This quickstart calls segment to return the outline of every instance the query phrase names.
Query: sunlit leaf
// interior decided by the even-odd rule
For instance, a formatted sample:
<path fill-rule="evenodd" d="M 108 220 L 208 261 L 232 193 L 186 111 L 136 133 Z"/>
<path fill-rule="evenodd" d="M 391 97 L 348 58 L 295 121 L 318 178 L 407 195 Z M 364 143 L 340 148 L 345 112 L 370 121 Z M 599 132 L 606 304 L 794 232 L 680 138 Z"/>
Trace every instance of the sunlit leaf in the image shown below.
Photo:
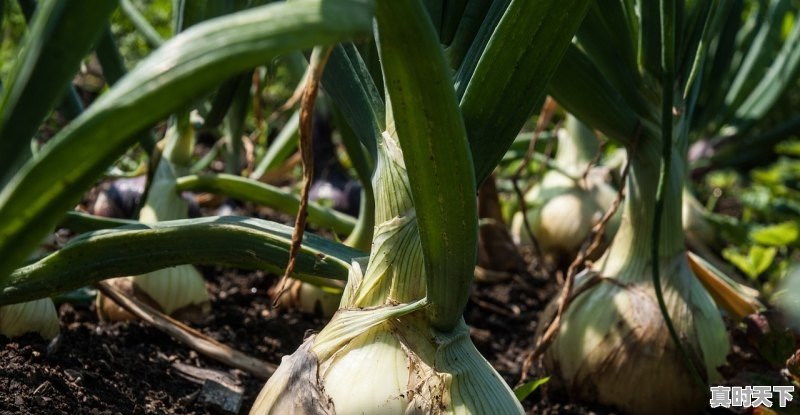
<path fill-rule="evenodd" d="M 768 226 L 753 230 L 750 234 L 752 241 L 762 245 L 780 247 L 789 245 L 795 242 L 800 234 L 800 225 L 796 222 L 788 221 L 782 223 Z"/>
<path fill-rule="evenodd" d="M 546 383 L 550 380 L 550 377 L 546 377 L 538 379 L 522 384 L 514 389 L 514 393 L 518 400 L 521 402 L 542 385 Z"/>
<path fill-rule="evenodd" d="M 781 143 L 776 146 L 776 153 L 783 154 L 791 156 L 800 156 L 800 140 L 796 139 L 792 139 Z"/>
<path fill-rule="evenodd" d="M 754 280 L 772 265 L 777 253 L 777 248 L 754 245 L 750 247 L 746 255 L 739 252 L 734 248 L 726 248 L 722 253 L 724 258 L 730 262 L 749 277 Z"/>

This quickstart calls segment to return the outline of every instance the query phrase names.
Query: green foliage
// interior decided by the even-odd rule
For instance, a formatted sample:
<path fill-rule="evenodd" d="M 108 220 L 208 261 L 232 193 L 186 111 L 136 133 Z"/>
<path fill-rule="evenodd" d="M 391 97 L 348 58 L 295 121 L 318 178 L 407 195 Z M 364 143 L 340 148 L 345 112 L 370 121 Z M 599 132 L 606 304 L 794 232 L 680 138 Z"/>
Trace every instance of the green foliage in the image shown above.
<path fill-rule="evenodd" d="M 26 31 L 26 26 L 25 19 L 18 6 L 16 1 L 4 1 L 0 6 L 2 9 L 2 15 L 0 15 L 0 29 L 2 34 L 0 42 L 0 84 L 4 86 L 7 82 L 11 67 L 19 50 L 19 46 Z"/>
<path fill-rule="evenodd" d="M 521 402 L 541 386 L 549 381 L 551 377 L 545 377 L 543 378 L 537 379 L 530 381 L 518 386 L 514 389 L 514 393 L 518 400 Z"/>
<path fill-rule="evenodd" d="M 168 42 L 94 103 L 82 117 L 57 135 L 38 160 L 29 163 L 17 173 L 11 186 L 7 186 L 0 194 L 0 256 L 5 257 L 0 267 L 0 276 L 6 274 L 21 262 L 58 221 L 65 211 L 73 206 L 98 175 L 136 140 L 135 134 L 183 107 L 192 99 L 201 97 L 222 81 L 273 56 L 321 43 L 341 41 L 366 32 L 371 26 L 372 5 L 366 1 L 351 0 L 327 3 L 322 8 L 316 1 L 300 1 L 271 5 L 224 17 L 199 25 Z M 174 62 L 174 66 L 164 67 L 164 60 Z M 56 164 L 61 169 L 51 169 Z"/>
<path fill-rule="evenodd" d="M 125 65 L 130 70 L 153 51 L 143 34 L 139 32 L 129 18 L 118 8 L 111 17 L 111 29 L 117 41 L 120 53 L 125 59 Z M 133 6 L 142 13 L 145 18 L 156 30 L 161 37 L 167 39 L 172 36 L 172 10 L 173 0 L 132 0 Z"/>
<path fill-rule="evenodd" d="M 713 171 L 706 175 L 701 186 L 701 193 L 706 195 L 710 209 L 722 209 L 722 214 L 713 214 L 709 216 L 710 221 L 725 243 L 720 253 L 767 295 L 773 292 L 775 285 L 783 276 L 790 263 L 797 258 L 800 235 L 800 186 L 800 164 L 791 150 L 795 144 L 796 140 L 788 140 L 776 146 L 785 154 L 768 164 L 747 172 L 740 172 L 728 169 Z"/>
<path fill-rule="evenodd" d="M 754 242 L 761 245 L 777 247 L 785 247 L 796 242 L 800 233 L 800 224 L 795 221 L 788 221 L 778 224 L 765 226 L 755 229 L 750 232 L 750 239 Z"/>
<path fill-rule="evenodd" d="M 23 41 L 21 52 L 15 61 L 0 103 L 0 185 L 8 183 L 12 175 L 30 156 L 30 141 L 39 126 L 71 86 L 71 80 L 78 68 L 83 57 L 91 51 L 94 42 L 99 38 L 103 24 L 113 10 L 114 4 L 103 0 L 85 4 L 87 10 L 67 6 L 64 2 L 51 1 L 40 4 L 31 18 L 29 33 Z"/>
<path fill-rule="evenodd" d="M 0 306 L 45 297 L 72 290 L 99 280 L 134 274 L 140 274 L 182 264 L 211 264 L 279 272 L 288 258 L 292 234 L 290 227 L 258 219 L 232 216 L 226 216 L 161 222 L 148 226 L 140 224 L 86 233 L 74 239 L 59 251 L 33 264 L 16 270 L 9 276 L 0 280 Z M 299 252 L 295 277 L 309 279 L 321 284 L 324 279 L 346 279 L 351 262 L 365 253 L 314 235 L 305 235 L 303 249 Z M 85 260 L 93 257 L 97 260 Z"/>
<path fill-rule="evenodd" d="M 800 157 L 800 140 L 796 139 L 791 139 L 780 143 L 776 147 L 776 151 L 778 154 L 782 154 L 795 157 Z"/>
<path fill-rule="evenodd" d="M 554 1 L 532 2 L 513 0 L 490 5 L 487 1 L 449 2 L 431 22 L 426 10 L 414 2 L 382 2 L 375 49 L 344 43 L 334 50 L 323 83 L 347 126 L 342 137 L 361 181 L 369 182 L 376 144 L 381 131 L 397 132 L 410 174 L 428 276 L 432 313 L 437 326 L 448 328 L 460 315 L 468 296 L 474 263 L 477 227 L 474 193 L 477 183 L 489 174 L 542 99 L 545 88 L 590 2 L 578 0 L 560 6 Z M 291 127 L 282 129 L 278 145 L 264 151 L 269 128 L 289 117 L 278 113 L 268 117 L 250 112 L 252 79 L 268 83 L 255 92 L 258 103 L 271 103 L 288 98 L 306 67 L 301 51 L 315 45 L 364 39 L 372 27 L 373 4 L 367 0 L 327 1 L 301 0 L 225 15 L 259 1 L 198 2 L 159 0 L 129 0 L 110 17 L 107 25 L 85 25 L 102 31 L 97 53 L 109 86 L 78 119 L 59 132 L 35 158 L 18 171 L 0 195 L 0 253 L 4 258 L 0 275 L 7 274 L 102 174 L 128 175 L 141 173 L 145 167 L 144 157 L 157 152 L 149 133 L 169 115 L 196 109 L 198 130 L 203 134 L 229 134 L 228 168 L 238 173 L 240 135 L 260 128 L 253 155 L 254 178 L 280 165 L 297 142 Z M 212 190 L 266 203 L 294 212 L 297 198 L 269 186 L 236 177 L 202 175 L 178 179 L 181 189 Z M 353 229 L 353 219 L 312 203 L 310 219 L 344 233 Z M 194 166 L 198 172 L 213 163 L 218 151 L 214 148 Z M 387 121 L 383 90 L 384 84 L 395 112 Z M 501 66 L 524 68 L 496 78 L 494 68 Z M 396 24 L 396 13 L 408 16 L 415 29 Z M 383 72 L 376 70 L 378 61 L 372 50 L 381 50 Z M 458 92 L 452 82 L 452 68 L 458 68 Z M 131 149 L 137 140 L 147 152 Z M 528 42 L 512 42 L 519 37 L 530 37 Z M 364 155 L 354 137 L 369 151 Z M 495 131 L 499 121 L 504 131 Z"/>
<path fill-rule="evenodd" d="M 757 279 L 759 276 L 772 266 L 777 253 L 777 249 L 773 247 L 766 247 L 754 245 L 744 254 L 739 252 L 734 248 L 726 248 L 722 253 L 724 258 L 732 263 L 741 271 L 753 280 Z"/>
<path fill-rule="evenodd" d="M 226 195 L 233 198 L 260 203 L 274 208 L 287 214 L 296 215 L 299 204 L 299 197 L 292 193 L 287 192 L 273 186 L 250 179 L 228 174 L 216 174 L 218 175 L 185 176 L 177 179 L 177 189 L 182 190 L 188 190 L 212 192 Z M 308 209 L 308 221 L 312 224 L 325 227 L 329 227 L 336 232 L 346 234 L 351 232 L 355 225 L 355 219 L 347 215 L 324 206 L 320 203 L 309 202 Z"/>

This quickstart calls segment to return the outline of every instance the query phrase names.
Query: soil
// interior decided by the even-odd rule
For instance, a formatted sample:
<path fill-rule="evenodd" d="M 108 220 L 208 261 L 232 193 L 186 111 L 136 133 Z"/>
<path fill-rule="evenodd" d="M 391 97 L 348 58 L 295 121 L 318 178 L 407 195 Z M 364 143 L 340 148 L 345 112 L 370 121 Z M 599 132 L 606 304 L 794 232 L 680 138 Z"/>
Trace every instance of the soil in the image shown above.
<path fill-rule="evenodd" d="M 187 378 L 179 368 L 181 364 L 225 372 L 238 381 L 243 389 L 243 402 L 239 413 L 246 414 L 263 385 L 262 381 L 201 356 L 155 329 L 139 322 L 123 323 L 99 323 L 91 303 L 67 303 L 59 305 L 62 333 L 52 344 L 32 335 L 13 340 L 0 336 L 0 408 L 1 414 L 190 414 L 227 413 L 203 403 L 198 398 L 203 385 Z M 307 334 L 321 328 L 325 320 L 295 311 L 272 309 L 266 291 L 276 278 L 261 272 L 249 272 L 206 267 L 201 269 L 206 276 L 212 297 L 214 313 L 206 323 L 195 326 L 208 335 L 257 358 L 276 363 L 285 355 L 294 352 Z M 499 283 L 476 284 L 465 314 L 476 346 L 510 385 L 518 384 L 525 353 L 531 349 L 539 313 L 558 289 L 553 279 L 541 276 L 526 280 L 518 276 Z M 528 413 L 561 414 L 613 414 L 611 409 L 575 405 L 546 385 L 523 402 Z M 779 370 L 766 366 L 748 344 L 745 335 L 733 336 L 739 342 L 737 364 L 747 363 L 749 369 L 779 377 Z M 536 369 L 533 379 L 547 375 Z"/>

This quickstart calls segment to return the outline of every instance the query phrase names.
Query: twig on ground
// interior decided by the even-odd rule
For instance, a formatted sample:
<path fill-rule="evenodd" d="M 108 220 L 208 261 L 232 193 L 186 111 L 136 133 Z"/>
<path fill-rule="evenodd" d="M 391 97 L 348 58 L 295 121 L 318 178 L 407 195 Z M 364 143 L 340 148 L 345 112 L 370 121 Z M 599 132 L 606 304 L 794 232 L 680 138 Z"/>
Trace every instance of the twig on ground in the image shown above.
<path fill-rule="evenodd" d="M 273 364 L 257 359 L 231 348 L 176 320 L 133 297 L 119 290 L 103 280 L 95 285 L 97 289 L 121 307 L 141 320 L 150 324 L 169 335 L 179 342 L 195 350 L 199 353 L 232 367 L 240 369 L 252 375 L 265 380 L 269 378 L 278 367 Z"/>

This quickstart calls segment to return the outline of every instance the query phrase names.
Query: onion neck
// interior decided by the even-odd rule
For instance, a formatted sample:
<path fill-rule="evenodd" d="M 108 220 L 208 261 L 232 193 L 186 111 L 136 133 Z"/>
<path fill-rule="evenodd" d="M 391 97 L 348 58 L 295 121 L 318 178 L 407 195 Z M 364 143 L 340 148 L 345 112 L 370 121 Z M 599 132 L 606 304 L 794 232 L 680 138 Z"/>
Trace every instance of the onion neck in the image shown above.
<path fill-rule="evenodd" d="M 560 167 L 569 170 L 571 174 L 582 175 L 584 171 L 598 153 L 599 149 L 599 142 L 594 132 L 572 115 L 568 115 L 565 124 L 565 128 L 561 130 L 557 133 L 558 147 L 554 162 Z"/>
<path fill-rule="evenodd" d="M 406 303 L 418 300 L 426 296 L 426 286 L 423 257 L 411 191 L 400 147 L 391 130 L 382 134 L 379 140 L 375 172 L 372 179 L 375 199 L 375 226 L 370 257 L 364 276 L 358 287 L 353 287 L 357 293 L 355 305 L 359 307 L 367 307 L 383 305 L 389 303 Z"/>
<path fill-rule="evenodd" d="M 190 122 L 188 111 L 175 115 L 171 121 L 169 129 L 167 133 L 167 143 L 163 153 L 164 158 L 176 166 L 187 167 L 190 165 L 195 143 L 195 137 L 194 130 Z"/>
<path fill-rule="evenodd" d="M 188 113 L 182 113 L 170 119 L 170 125 L 165 136 L 166 142 L 165 148 L 153 174 L 144 205 L 140 211 L 139 220 L 145 223 L 151 223 L 168 220 L 185 219 L 188 214 L 188 203 L 180 195 L 176 187 L 177 178 L 188 173 L 195 141 L 194 130 L 189 122 Z"/>
<path fill-rule="evenodd" d="M 629 282 L 649 280 L 654 214 L 661 161 L 659 145 L 646 141 L 638 151 L 632 152 L 630 169 L 627 184 L 622 223 L 617 233 L 605 254 L 595 267 L 605 275 Z M 664 212 L 660 223 L 659 260 L 663 261 L 671 259 L 685 250 L 682 222 L 682 194 L 685 165 L 685 158 L 678 145 L 673 151 L 672 163 L 664 196 L 665 200 Z M 672 275 L 663 275 L 662 279 L 669 280 Z"/>

